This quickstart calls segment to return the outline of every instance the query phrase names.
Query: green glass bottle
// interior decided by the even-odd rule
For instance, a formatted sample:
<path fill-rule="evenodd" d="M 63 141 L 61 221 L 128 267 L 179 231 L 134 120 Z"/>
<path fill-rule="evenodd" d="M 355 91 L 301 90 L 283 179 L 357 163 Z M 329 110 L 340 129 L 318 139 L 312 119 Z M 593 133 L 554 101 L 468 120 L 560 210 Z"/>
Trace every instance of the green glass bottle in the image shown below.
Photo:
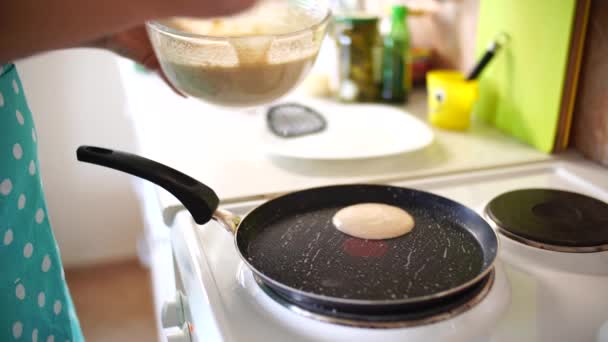
<path fill-rule="evenodd" d="M 404 6 L 400 5 L 396 5 L 392 7 L 391 16 L 391 28 L 389 33 L 384 37 L 383 46 L 382 69 L 382 83 L 381 95 L 383 100 L 387 102 L 402 103 L 407 101 L 410 85 L 409 54 L 410 36 L 407 24 L 408 9 Z"/>

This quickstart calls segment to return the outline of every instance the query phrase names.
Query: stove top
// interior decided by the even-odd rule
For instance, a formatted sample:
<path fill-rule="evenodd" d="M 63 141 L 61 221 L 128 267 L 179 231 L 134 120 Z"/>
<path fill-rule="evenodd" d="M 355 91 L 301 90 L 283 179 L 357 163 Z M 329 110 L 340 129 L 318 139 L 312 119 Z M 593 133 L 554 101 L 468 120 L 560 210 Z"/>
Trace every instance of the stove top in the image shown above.
<path fill-rule="evenodd" d="M 536 248 L 502 234 L 493 282 L 486 292 L 472 296 L 471 305 L 455 306 L 466 309 L 446 315 L 421 315 L 407 323 L 396 317 L 383 321 L 402 323 L 399 327 L 380 329 L 348 323 L 366 321 L 360 317 L 347 317 L 324 309 L 295 307 L 257 284 L 251 272 L 239 258 L 231 235 L 213 222 L 202 227 L 194 225 L 186 212 L 180 214 L 171 232 L 173 249 L 182 289 L 190 304 L 187 316 L 196 333 L 195 341 L 361 341 L 366 340 L 407 341 L 608 341 L 608 298 L 605 294 L 608 287 L 608 251 L 571 253 Z M 604 169 L 583 161 L 560 161 L 542 164 L 393 183 L 436 193 L 455 200 L 481 213 L 491 200 L 503 194 L 523 189 L 538 188 L 568 191 L 591 197 L 603 202 L 608 201 L 608 180 Z M 235 204 L 228 209 L 244 214 L 260 203 Z M 543 217 L 554 209 L 541 207 L 537 212 Z M 573 218 L 564 214 L 561 218 Z"/>

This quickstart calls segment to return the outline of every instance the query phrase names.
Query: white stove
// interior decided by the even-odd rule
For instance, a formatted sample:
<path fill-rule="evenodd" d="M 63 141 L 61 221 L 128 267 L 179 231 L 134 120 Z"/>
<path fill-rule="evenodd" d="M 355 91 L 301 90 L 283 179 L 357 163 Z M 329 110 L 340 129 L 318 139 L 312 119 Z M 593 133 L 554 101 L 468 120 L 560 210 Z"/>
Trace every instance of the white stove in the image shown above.
<path fill-rule="evenodd" d="M 195 225 L 186 211 L 178 214 L 171 231 L 171 239 L 179 300 L 166 303 L 163 317 L 169 341 L 384 341 L 608 341 L 608 252 L 578 253 L 555 252 L 531 247 L 501 235 L 498 261 L 495 267 L 493 282 L 481 300 L 465 310 L 430 323 L 397 328 L 361 328 L 320 321 L 303 311 L 272 299 L 255 281 L 251 273 L 239 258 L 231 235 L 214 222 L 201 226 Z M 512 190 L 530 188 L 545 188 L 566 190 L 584 194 L 608 203 L 608 174 L 605 169 L 570 154 L 562 159 L 528 165 L 396 182 L 391 184 L 425 190 L 453 199 L 483 214 L 485 207 L 490 200 L 501 194 Z M 242 215 L 262 202 L 227 204 L 227 209 Z"/>

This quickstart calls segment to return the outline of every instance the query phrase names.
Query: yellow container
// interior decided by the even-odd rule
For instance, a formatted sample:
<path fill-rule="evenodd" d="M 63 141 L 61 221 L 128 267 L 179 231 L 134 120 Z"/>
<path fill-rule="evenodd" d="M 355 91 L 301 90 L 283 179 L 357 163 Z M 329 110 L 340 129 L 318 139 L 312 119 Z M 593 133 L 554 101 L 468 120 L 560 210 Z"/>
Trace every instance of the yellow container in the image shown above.
<path fill-rule="evenodd" d="M 445 129 L 458 130 L 467 130 L 470 124 L 473 106 L 478 97 L 478 81 L 467 81 L 465 77 L 462 73 L 456 71 L 452 71 L 436 70 L 427 73 L 427 85 L 429 120 L 432 125 Z"/>

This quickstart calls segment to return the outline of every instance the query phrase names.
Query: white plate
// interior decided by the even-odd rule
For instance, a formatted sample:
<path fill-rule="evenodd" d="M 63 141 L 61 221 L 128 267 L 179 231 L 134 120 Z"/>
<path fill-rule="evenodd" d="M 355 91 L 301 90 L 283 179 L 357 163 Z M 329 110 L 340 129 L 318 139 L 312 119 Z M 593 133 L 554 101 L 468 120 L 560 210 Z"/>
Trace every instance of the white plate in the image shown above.
<path fill-rule="evenodd" d="M 323 160 L 337 160 L 369 158 L 393 155 L 422 149 L 433 142 L 433 133 L 428 125 L 409 113 L 394 107 L 383 105 L 367 104 L 347 105 L 334 103 L 320 102 L 304 104 L 319 111 L 327 119 L 327 127 L 325 131 L 315 134 L 293 138 L 284 138 L 276 136 L 267 128 L 265 114 L 263 118 L 264 122 L 261 139 L 268 153 L 284 157 Z"/>

